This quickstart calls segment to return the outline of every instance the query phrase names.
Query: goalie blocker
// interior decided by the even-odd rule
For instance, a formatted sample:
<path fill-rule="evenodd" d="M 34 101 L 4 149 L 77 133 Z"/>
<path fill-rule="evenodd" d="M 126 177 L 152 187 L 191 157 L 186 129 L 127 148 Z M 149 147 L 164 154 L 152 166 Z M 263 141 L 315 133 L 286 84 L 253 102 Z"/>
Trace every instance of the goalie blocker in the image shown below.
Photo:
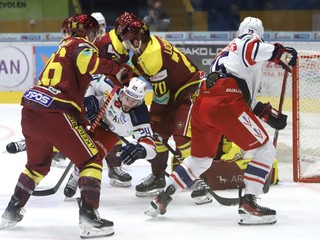
<path fill-rule="evenodd" d="M 249 163 L 253 159 L 249 158 L 244 158 L 244 152 L 235 144 L 230 141 L 225 137 L 223 137 L 220 142 L 219 146 L 218 153 L 212 164 L 210 168 L 201 175 L 201 178 L 205 180 L 212 190 L 236 189 L 245 187 L 243 181 L 243 175 Z M 276 158 L 273 164 L 273 168 L 271 172 L 271 184 L 277 184 L 279 180 L 278 179 L 278 162 Z"/>

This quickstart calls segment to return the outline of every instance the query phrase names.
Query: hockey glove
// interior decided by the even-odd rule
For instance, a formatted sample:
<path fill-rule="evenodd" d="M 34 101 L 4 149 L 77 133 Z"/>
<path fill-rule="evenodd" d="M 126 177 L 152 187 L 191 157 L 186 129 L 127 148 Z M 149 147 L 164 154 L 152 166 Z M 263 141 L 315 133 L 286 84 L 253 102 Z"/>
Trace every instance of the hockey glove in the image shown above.
<path fill-rule="evenodd" d="M 293 67 L 296 65 L 297 61 L 297 51 L 293 48 L 289 47 L 285 47 L 282 45 L 278 43 L 275 43 L 274 45 L 275 47 L 272 56 L 269 60 L 278 64 L 283 67 L 283 68 L 289 72 L 291 72 L 291 68 L 289 67 Z"/>
<path fill-rule="evenodd" d="M 280 130 L 285 128 L 287 124 L 287 115 L 283 114 L 280 114 L 278 117 L 278 111 L 272 108 L 273 107 L 269 104 L 271 103 L 266 103 L 258 102 L 253 110 L 253 113 L 269 125 L 273 128 L 277 130 Z"/>
<path fill-rule="evenodd" d="M 220 72 L 212 72 L 208 74 L 206 78 L 206 88 L 209 89 L 213 87 L 215 85 L 216 81 L 220 79 L 221 78 L 226 78 L 226 75 Z"/>
<path fill-rule="evenodd" d="M 120 67 L 121 67 L 119 71 L 116 75 L 116 77 L 120 84 L 124 84 L 130 81 L 131 78 L 135 75 L 133 70 L 129 65 L 125 64 L 121 64 Z"/>
<path fill-rule="evenodd" d="M 130 143 L 121 148 L 121 152 L 120 156 L 122 160 L 123 163 L 127 165 L 130 165 L 136 161 L 136 160 L 141 158 L 145 158 L 147 154 L 146 151 L 146 150 L 143 146 L 139 144 L 134 144 Z"/>
<path fill-rule="evenodd" d="M 99 112 L 99 104 L 98 100 L 95 96 L 91 95 L 92 96 L 85 97 L 83 102 L 85 111 L 85 117 L 88 121 L 92 122 L 97 116 Z"/>

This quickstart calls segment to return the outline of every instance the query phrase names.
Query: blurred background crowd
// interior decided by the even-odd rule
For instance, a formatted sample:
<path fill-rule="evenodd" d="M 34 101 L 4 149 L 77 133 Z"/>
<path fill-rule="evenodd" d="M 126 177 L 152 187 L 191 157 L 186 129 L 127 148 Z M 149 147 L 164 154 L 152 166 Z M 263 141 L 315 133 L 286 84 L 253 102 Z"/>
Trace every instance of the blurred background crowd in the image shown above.
<path fill-rule="evenodd" d="M 112 29 L 116 17 L 123 11 L 128 11 L 132 12 L 147 23 L 152 31 L 235 31 L 245 16 L 254 16 L 259 18 L 263 21 L 266 31 L 320 31 L 320 0 L 202 0 L 163 0 L 159 1 L 153 0 L 53 0 L 0 0 L 0 33 L 37 32 L 54 32 L 59 31 L 62 22 L 66 17 L 79 13 L 84 13 L 101 12 L 105 17 L 108 26 Z"/>

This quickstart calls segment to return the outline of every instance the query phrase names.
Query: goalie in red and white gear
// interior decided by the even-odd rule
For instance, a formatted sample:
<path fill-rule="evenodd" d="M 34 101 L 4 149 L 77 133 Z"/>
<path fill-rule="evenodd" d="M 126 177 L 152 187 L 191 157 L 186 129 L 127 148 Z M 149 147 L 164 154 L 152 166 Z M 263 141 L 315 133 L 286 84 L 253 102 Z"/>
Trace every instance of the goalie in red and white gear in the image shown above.
<path fill-rule="evenodd" d="M 283 114 L 275 114 L 271 105 L 262 103 L 255 100 L 260 85 L 262 65 L 267 61 L 275 62 L 289 70 L 296 65 L 297 52 L 292 48 L 285 47 L 277 43 L 273 45 L 263 42 L 263 26 L 261 20 L 253 17 L 246 17 L 239 26 L 238 37 L 229 44 L 214 58 L 211 68 L 211 72 L 204 79 L 200 87 L 199 95 L 192 109 L 191 128 L 192 134 L 191 155 L 185 159 L 181 165 L 171 174 L 166 189 L 157 196 L 145 213 L 152 216 L 165 213 L 167 206 L 175 194 L 191 184 L 195 178 L 199 176 L 211 166 L 217 148 L 222 135 L 225 136 L 245 151 L 254 150 L 253 157 L 244 174 L 245 194 L 240 199 L 239 211 L 240 217 L 239 225 L 251 225 L 272 224 L 276 223 L 276 211 L 268 208 L 259 206 L 256 202 L 256 196 L 260 194 L 265 183 L 270 173 L 275 156 L 276 150 L 265 129 L 258 118 L 262 119 L 272 127 L 279 130 L 283 129 L 286 125 L 287 116 Z"/>
<path fill-rule="evenodd" d="M 108 174 L 111 186 L 126 187 L 130 187 L 132 178 L 129 174 L 122 170 L 121 165 L 130 165 L 139 159 L 151 160 L 156 156 L 155 143 L 153 137 L 153 133 L 150 125 L 149 112 L 144 100 L 147 89 L 147 83 L 135 77 L 130 80 L 128 87 L 118 88 L 111 99 L 100 121 L 100 126 L 97 127 L 93 135 L 93 139 L 99 150 L 100 156 L 105 157 L 108 165 Z M 109 79 L 102 75 L 95 76 L 88 89 L 84 101 L 85 115 L 86 119 L 93 122 L 101 108 L 105 103 L 105 99 L 113 90 L 115 86 Z M 77 168 L 71 175 L 64 191 L 65 196 L 69 198 L 75 195 L 77 188 L 77 181 L 78 179 Z M 122 146 L 121 142 L 118 142 L 120 137 L 131 137 L 133 141 Z"/>

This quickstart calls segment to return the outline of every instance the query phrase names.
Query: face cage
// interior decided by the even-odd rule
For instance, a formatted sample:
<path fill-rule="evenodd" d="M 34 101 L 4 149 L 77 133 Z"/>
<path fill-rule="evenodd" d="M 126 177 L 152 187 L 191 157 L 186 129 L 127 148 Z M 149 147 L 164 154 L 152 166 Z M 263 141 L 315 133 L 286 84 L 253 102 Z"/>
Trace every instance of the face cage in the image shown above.
<path fill-rule="evenodd" d="M 105 30 L 106 27 L 105 24 L 101 24 L 99 28 L 99 35 L 101 36 L 106 32 L 106 28 Z"/>
<path fill-rule="evenodd" d="M 92 31 L 91 30 L 87 36 L 86 35 L 86 40 L 92 43 L 96 41 L 100 41 L 101 37 L 100 31 L 99 31 L 96 33 L 95 33 Z"/>
<path fill-rule="evenodd" d="M 62 28 L 60 31 L 61 34 L 63 38 L 69 37 L 71 34 L 71 33 L 67 31 L 67 30 Z"/>
<path fill-rule="evenodd" d="M 138 52 L 140 54 L 141 54 L 140 50 L 142 42 L 143 41 L 139 40 L 139 44 L 137 48 L 134 47 L 130 40 L 123 40 L 122 43 L 124 47 L 128 50 L 130 50 Z"/>

